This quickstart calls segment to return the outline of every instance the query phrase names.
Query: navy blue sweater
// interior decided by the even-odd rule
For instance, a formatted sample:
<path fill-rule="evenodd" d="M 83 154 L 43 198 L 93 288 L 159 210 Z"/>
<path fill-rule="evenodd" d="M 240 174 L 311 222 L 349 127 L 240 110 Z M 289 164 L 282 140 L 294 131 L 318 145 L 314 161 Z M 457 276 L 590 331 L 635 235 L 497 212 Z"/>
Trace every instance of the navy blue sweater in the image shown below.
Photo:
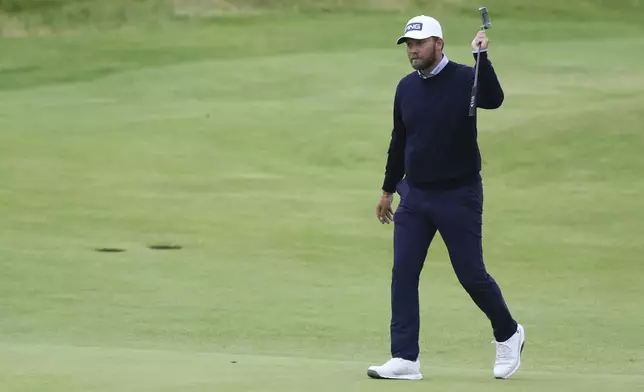
<path fill-rule="evenodd" d="M 425 80 L 415 71 L 401 79 L 396 89 L 393 111 L 393 127 L 386 165 L 383 191 L 393 193 L 404 175 L 408 183 L 419 187 L 437 185 L 477 175 L 481 169 L 481 158 L 477 140 L 476 116 L 469 117 L 469 108 L 471 92 L 474 80 L 474 68 L 469 66 L 449 61 L 443 70 L 436 75 Z M 480 55 L 478 83 L 477 107 L 494 110 L 502 105 L 504 94 L 486 51 Z"/>

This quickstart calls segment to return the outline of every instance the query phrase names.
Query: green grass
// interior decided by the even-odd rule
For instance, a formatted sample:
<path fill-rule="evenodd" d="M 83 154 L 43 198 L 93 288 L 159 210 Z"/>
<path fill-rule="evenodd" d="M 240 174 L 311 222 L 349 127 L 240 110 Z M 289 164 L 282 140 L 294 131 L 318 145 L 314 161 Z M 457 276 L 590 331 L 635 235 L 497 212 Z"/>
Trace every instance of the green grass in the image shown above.
<path fill-rule="evenodd" d="M 473 0 L 249 0 L 23 0 L 0 0 L 0 35 L 12 36 L 66 34 L 79 31 L 96 31 L 164 24 L 169 21 L 204 19 L 221 21 L 222 17 L 245 15 L 261 15 L 299 12 L 328 13 L 349 12 L 376 13 L 393 11 L 405 16 L 409 13 L 428 13 L 443 18 L 447 16 L 476 17 L 478 8 L 482 6 L 481 2 Z M 553 0 L 545 0 L 531 3 L 503 0 L 489 0 L 484 3 L 490 10 L 494 27 L 498 22 L 517 18 L 542 22 L 555 20 L 581 22 L 602 21 L 639 26 L 644 15 L 644 3 L 640 0 L 576 0 L 572 3 Z M 538 32 L 544 32 L 548 27 L 542 24 Z"/>
<path fill-rule="evenodd" d="M 392 226 L 381 226 L 374 217 L 390 131 L 392 94 L 399 78 L 410 70 L 402 50 L 393 44 L 409 14 L 396 12 L 294 13 L 289 12 L 195 20 L 166 20 L 125 29 L 0 39 L 0 321 L 0 391 L 314 391 L 405 390 L 635 391 L 643 389 L 644 344 L 641 302 L 644 295 L 642 257 L 644 170 L 641 99 L 644 92 L 642 26 L 595 19 L 579 23 L 566 16 L 526 22 L 520 11 L 493 20 L 491 55 L 507 95 L 502 109 L 481 113 L 479 141 L 484 155 L 485 201 L 484 249 L 488 267 L 500 284 L 514 314 L 526 327 L 528 341 L 521 371 L 506 383 L 491 378 L 494 348 L 488 322 L 457 283 L 440 237 L 434 242 L 421 281 L 423 383 L 384 383 L 366 379 L 366 366 L 387 360 Z M 472 64 L 469 46 L 478 19 L 447 7 L 442 12 L 450 59 Z M 160 252 L 145 247 L 154 242 L 180 243 L 184 250 Z M 96 247 L 124 247 L 128 252 L 111 254 L 93 252 Z M 372 34 L 354 34 L 372 25 L 379 28 Z"/>

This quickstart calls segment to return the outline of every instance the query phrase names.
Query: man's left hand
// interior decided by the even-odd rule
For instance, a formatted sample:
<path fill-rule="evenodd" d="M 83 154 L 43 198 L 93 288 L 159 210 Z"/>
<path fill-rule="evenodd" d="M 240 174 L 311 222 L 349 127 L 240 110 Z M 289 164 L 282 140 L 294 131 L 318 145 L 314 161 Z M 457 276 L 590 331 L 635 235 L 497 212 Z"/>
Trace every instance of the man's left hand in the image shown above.
<path fill-rule="evenodd" d="M 479 45 L 481 51 L 486 50 L 488 49 L 488 45 L 489 41 L 486 35 L 485 31 L 479 31 L 476 36 L 472 42 L 472 50 L 474 51 L 478 51 L 479 49 Z"/>

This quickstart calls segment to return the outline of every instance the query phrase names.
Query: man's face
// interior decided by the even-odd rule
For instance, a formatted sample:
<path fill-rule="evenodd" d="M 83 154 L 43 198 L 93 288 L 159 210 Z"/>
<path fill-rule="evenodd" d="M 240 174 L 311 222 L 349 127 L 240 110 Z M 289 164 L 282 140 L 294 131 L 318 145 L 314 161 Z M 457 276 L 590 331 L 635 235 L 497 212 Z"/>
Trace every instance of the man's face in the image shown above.
<path fill-rule="evenodd" d="M 417 70 L 421 70 L 429 68 L 436 60 L 441 58 L 442 46 L 442 41 L 440 38 L 430 37 L 422 40 L 408 38 L 406 41 L 408 57 L 413 68 Z"/>

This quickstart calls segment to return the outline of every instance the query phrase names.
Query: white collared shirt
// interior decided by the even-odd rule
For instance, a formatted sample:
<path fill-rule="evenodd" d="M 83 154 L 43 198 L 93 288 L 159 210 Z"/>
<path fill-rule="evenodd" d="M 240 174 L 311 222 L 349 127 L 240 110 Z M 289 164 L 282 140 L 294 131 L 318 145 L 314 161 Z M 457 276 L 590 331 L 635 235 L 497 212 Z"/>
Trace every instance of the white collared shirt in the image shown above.
<path fill-rule="evenodd" d="M 443 54 L 443 56 L 439 64 L 431 71 L 429 75 L 424 75 L 419 69 L 418 73 L 423 79 L 427 79 L 432 77 L 436 75 L 447 65 L 449 61 L 447 57 L 447 55 Z"/>

